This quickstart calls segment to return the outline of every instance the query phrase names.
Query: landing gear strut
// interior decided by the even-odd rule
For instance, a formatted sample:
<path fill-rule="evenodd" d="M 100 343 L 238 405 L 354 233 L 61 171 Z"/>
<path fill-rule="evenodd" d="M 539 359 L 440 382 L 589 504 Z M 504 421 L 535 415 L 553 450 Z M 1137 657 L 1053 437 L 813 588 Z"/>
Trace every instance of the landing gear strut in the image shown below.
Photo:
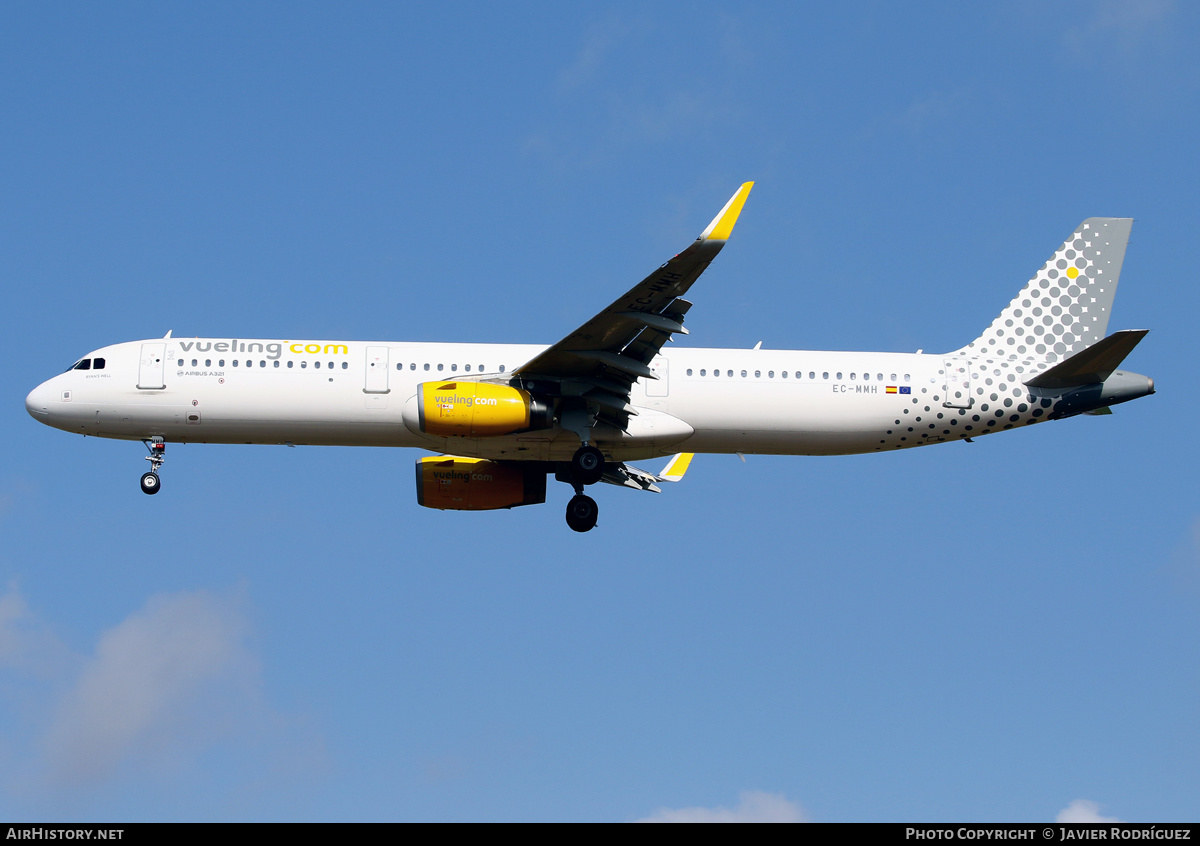
<path fill-rule="evenodd" d="M 140 481 L 141 489 L 145 494 L 152 495 L 158 492 L 161 485 L 158 473 L 160 467 L 165 461 L 165 444 L 162 438 L 157 436 L 143 442 L 151 454 L 144 459 L 151 462 L 151 470 L 143 475 Z"/>
<path fill-rule="evenodd" d="M 604 474 L 605 460 L 603 453 L 597 448 L 585 443 L 575 452 L 569 464 L 569 472 L 559 478 L 570 483 L 575 491 L 575 496 L 569 501 L 566 512 L 566 520 L 569 527 L 576 532 L 588 532 L 597 524 L 598 506 L 592 498 L 584 494 L 585 486 L 599 482 Z"/>

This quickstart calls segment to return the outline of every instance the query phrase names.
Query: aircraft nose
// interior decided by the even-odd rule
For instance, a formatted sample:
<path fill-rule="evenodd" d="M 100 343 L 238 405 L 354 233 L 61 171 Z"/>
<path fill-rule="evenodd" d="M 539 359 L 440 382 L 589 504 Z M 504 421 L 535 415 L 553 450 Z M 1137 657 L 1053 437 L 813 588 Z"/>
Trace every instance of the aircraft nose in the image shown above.
<path fill-rule="evenodd" d="M 30 392 L 26 397 L 25 406 L 28 413 L 36 419 L 45 420 L 49 415 L 52 390 L 47 383 L 43 383 Z"/>

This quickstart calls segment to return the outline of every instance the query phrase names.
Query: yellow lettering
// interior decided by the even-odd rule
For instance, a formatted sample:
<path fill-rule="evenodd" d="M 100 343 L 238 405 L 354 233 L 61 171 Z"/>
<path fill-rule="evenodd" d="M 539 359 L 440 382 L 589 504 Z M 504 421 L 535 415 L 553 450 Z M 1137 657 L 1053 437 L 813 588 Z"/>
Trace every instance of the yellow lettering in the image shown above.
<path fill-rule="evenodd" d="M 292 344 L 289 346 L 289 350 L 294 353 L 298 354 L 304 351 L 301 349 L 296 349 L 301 345 L 297 344 Z"/>
<path fill-rule="evenodd" d="M 314 344 L 309 344 L 305 346 L 305 352 L 310 353 L 320 353 L 321 349 L 320 345 Z"/>
<path fill-rule="evenodd" d="M 348 348 L 346 345 L 338 344 L 327 344 L 324 349 L 325 354 L 348 354 Z"/>

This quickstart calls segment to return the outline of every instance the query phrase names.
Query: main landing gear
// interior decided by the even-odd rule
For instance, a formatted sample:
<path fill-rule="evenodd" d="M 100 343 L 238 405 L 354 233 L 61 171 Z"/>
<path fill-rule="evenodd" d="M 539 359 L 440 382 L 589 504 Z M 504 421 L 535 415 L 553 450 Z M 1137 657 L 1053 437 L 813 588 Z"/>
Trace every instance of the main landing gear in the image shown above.
<path fill-rule="evenodd" d="M 575 532 L 587 532 L 596 526 L 598 515 L 598 504 L 583 492 L 585 486 L 599 482 L 603 476 L 605 461 L 603 453 L 597 448 L 584 443 L 574 454 L 569 465 L 569 480 L 577 494 L 569 501 L 566 512 L 566 523 Z"/>
<path fill-rule="evenodd" d="M 159 491 L 161 484 L 158 473 L 160 467 L 165 461 L 165 444 L 162 438 L 157 436 L 143 442 L 151 453 L 144 459 L 151 462 L 151 470 L 142 476 L 140 482 L 142 492 L 149 495 L 155 494 Z"/>
<path fill-rule="evenodd" d="M 577 494 L 569 501 L 566 512 L 566 520 L 569 527 L 576 532 L 586 532 L 595 527 L 598 515 L 598 505 L 591 497 L 583 494 Z"/>

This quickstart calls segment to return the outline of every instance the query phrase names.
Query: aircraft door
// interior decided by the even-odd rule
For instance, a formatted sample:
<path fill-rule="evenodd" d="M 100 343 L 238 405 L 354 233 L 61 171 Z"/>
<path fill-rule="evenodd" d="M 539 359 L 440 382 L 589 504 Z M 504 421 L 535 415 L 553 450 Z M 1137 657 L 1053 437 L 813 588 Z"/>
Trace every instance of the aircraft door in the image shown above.
<path fill-rule="evenodd" d="M 364 392 L 369 393 L 385 394 L 389 392 L 388 379 L 388 348 L 384 346 L 368 346 L 366 352 L 366 363 Z"/>
<path fill-rule="evenodd" d="M 944 359 L 944 371 L 945 375 L 944 390 L 945 394 L 943 403 L 945 407 L 966 409 L 972 407 L 973 401 L 970 392 L 971 388 L 969 362 L 961 359 Z"/>
<path fill-rule="evenodd" d="M 141 348 L 137 385 L 137 389 L 160 390 L 165 388 L 165 343 L 144 343 Z"/>
<path fill-rule="evenodd" d="M 646 396 L 651 397 L 667 397 L 669 390 L 669 360 L 662 356 L 657 356 L 649 363 L 649 368 L 657 375 L 658 379 L 646 379 Z"/>

